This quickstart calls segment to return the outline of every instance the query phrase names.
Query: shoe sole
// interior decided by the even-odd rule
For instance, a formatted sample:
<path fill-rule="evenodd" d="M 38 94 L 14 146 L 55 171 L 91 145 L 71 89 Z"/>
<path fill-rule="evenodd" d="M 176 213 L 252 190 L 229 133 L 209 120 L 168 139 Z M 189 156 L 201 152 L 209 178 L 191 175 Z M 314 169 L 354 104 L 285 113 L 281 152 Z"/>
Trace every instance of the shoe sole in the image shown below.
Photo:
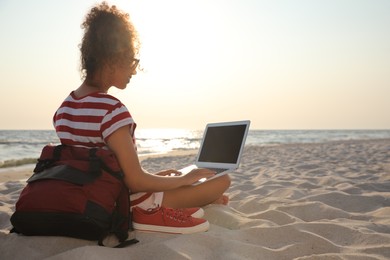
<path fill-rule="evenodd" d="M 209 222 L 207 221 L 203 223 L 196 226 L 188 227 L 178 227 L 164 226 L 150 225 L 133 222 L 133 228 L 140 231 L 158 232 L 162 233 L 179 234 L 189 234 L 193 233 L 204 232 L 208 230 L 209 228 Z"/>

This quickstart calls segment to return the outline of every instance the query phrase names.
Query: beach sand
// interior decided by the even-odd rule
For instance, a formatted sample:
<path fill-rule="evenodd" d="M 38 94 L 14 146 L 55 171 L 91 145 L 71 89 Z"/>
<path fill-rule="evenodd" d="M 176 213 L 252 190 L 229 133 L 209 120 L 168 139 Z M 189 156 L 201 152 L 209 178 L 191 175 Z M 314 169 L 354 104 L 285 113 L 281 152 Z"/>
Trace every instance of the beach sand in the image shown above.
<path fill-rule="evenodd" d="M 138 244 L 122 249 L 115 249 L 96 246 L 96 242 L 60 237 L 27 237 L 9 233 L 10 225 L 9 218 L 13 211 L 14 205 L 25 182 L 21 180 L 30 176 L 31 168 L 1 170 L 0 178 L 0 259 L 214 259 L 390 259 L 390 140 L 370 140 L 368 141 L 347 141 L 319 144 L 294 144 L 263 147 L 253 146 L 246 147 L 240 168 L 231 174 L 232 184 L 227 193 L 230 197 L 229 206 L 213 205 L 205 207 L 205 217 L 211 224 L 209 232 L 187 235 L 179 235 L 137 232 Z M 194 153 L 189 155 L 161 156 L 146 158 L 142 161 L 143 166 L 151 171 L 167 168 L 179 168 L 188 164 L 194 159 Z"/>

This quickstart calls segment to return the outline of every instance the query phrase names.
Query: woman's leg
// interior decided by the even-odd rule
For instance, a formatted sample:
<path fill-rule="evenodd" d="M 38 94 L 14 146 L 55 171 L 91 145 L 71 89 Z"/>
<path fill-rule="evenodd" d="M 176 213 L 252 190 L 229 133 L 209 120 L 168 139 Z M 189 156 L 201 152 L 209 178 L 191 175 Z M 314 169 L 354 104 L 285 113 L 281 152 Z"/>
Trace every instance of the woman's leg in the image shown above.
<path fill-rule="evenodd" d="M 195 186 L 184 186 L 173 190 L 165 191 L 162 203 L 162 206 L 173 208 L 178 208 L 201 207 L 210 204 L 214 202 L 218 203 L 223 202 L 220 204 L 226 204 L 228 199 L 228 198 L 222 194 L 229 188 L 230 184 L 230 178 L 227 174 Z"/>

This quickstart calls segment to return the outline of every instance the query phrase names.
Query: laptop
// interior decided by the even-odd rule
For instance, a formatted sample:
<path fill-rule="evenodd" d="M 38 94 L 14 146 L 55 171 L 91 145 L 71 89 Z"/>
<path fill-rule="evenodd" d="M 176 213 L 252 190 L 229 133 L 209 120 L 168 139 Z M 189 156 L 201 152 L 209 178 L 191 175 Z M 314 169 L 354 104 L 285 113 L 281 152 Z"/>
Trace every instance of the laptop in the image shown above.
<path fill-rule="evenodd" d="M 202 179 L 193 185 L 197 185 L 201 183 L 224 175 L 238 168 L 251 121 L 247 120 L 245 121 L 224 122 L 218 123 L 211 123 L 207 124 L 204 132 L 199 151 L 197 155 L 195 163 L 180 170 L 179 171 L 184 175 L 197 168 L 207 168 L 216 172 L 216 174 L 210 178 L 206 179 Z"/>

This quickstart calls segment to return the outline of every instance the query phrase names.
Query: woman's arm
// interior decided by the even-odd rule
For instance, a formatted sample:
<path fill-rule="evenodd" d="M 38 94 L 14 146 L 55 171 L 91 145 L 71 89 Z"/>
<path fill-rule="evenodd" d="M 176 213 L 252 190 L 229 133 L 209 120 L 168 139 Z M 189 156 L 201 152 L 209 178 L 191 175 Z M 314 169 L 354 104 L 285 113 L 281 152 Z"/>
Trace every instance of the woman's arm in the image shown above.
<path fill-rule="evenodd" d="M 128 188 L 133 192 L 149 192 L 171 190 L 183 186 L 192 184 L 203 178 L 211 177 L 214 173 L 210 170 L 202 169 L 196 170 L 184 176 L 162 176 L 146 173 L 142 168 L 140 164 L 139 159 L 130 135 L 128 126 L 124 126 L 117 130 L 108 138 L 107 143 L 110 148 L 115 154 L 124 173 L 125 177 L 125 182 Z M 171 173 L 177 174 L 176 170 Z"/>

